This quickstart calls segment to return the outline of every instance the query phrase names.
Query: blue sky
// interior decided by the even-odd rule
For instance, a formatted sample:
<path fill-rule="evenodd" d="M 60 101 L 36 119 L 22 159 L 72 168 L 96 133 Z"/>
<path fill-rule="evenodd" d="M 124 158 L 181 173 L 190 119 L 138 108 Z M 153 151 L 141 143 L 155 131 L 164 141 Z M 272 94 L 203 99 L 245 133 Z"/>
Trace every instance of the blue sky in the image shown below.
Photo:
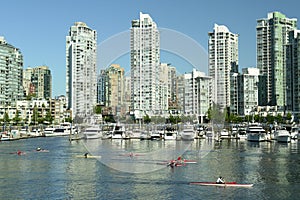
<path fill-rule="evenodd" d="M 98 34 L 98 44 L 121 32 L 128 31 L 131 25 L 131 20 L 139 18 L 139 12 L 148 13 L 153 19 L 159 27 L 177 31 L 184 34 L 202 46 L 205 51 L 207 50 L 208 32 L 212 31 L 215 23 L 221 25 L 226 25 L 232 33 L 239 33 L 239 68 L 252 67 L 256 65 L 256 45 L 255 34 L 256 20 L 262 18 L 266 18 L 268 12 L 279 11 L 286 15 L 287 17 L 300 19 L 300 15 L 299 8 L 300 4 L 298 0 L 227 0 L 202 1 L 198 0 L 97 0 L 89 0 L 85 1 L 73 0 L 28 0 L 24 1 L 18 0 L 1 0 L 0 25 L 0 35 L 5 37 L 6 41 L 11 44 L 20 49 L 24 57 L 24 68 L 45 65 L 49 66 L 51 70 L 53 78 L 53 97 L 61 94 L 65 95 L 65 39 L 70 27 L 77 21 L 85 22 L 91 28 L 97 30 Z M 192 68 L 182 59 L 177 57 L 173 59 L 168 53 L 162 53 L 161 57 L 161 61 L 171 63 L 178 68 L 181 73 L 190 72 Z M 129 62 L 126 55 L 117 60 L 126 69 L 130 69 Z"/>

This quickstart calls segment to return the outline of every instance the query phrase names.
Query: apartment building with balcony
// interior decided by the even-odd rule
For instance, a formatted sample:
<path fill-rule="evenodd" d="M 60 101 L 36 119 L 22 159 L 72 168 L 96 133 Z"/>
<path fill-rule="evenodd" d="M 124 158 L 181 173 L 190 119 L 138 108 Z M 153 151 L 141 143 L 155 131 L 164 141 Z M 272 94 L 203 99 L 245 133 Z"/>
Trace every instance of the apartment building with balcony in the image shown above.
<path fill-rule="evenodd" d="M 97 99 L 97 32 L 89 27 L 83 22 L 77 22 L 72 26 L 70 28 L 69 33 L 66 37 L 66 98 L 68 107 L 72 112 L 72 119 L 76 116 L 83 118 L 93 114 L 93 110 L 96 105 Z"/>
<path fill-rule="evenodd" d="M 6 42 L 5 37 L 0 37 L 0 106 L 15 106 L 17 101 L 22 100 L 24 96 L 22 83 L 23 79 L 23 56 L 20 50 L 12 45 Z"/>
<path fill-rule="evenodd" d="M 208 33 L 209 39 L 208 44 L 209 66 L 209 74 L 213 79 L 214 82 L 213 87 L 213 99 L 214 103 L 219 105 L 220 109 L 228 109 L 231 104 L 231 98 L 230 94 L 231 86 L 231 82 L 230 80 L 232 68 L 238 68 L 238 34 L 233 33 L 229 31 L 227 27 L 223 25 L 219 25 L 215 24 L 213 31 Z"/>
<path fill-rule="evenodd" d="M 257 45 L 256 49 L 257 53 L 257 68 L 259 68 L 261 73 L 266 76 L 266 86 L 265 84 L 267 94 L 265 95 L 267 99 L 266 102 L 268 104 L 261 106 L 267 106 L 265 105 L 274 106 L 285 107 L 286 103 L 286 49 L 286 45 L 288 42 L 289 35 L 288 37 L 288 32 L 297 28 L 297 19 L 292 18 L 288 18 L 283 14 L 279 12 L 271 12 L 273 13 L 268 13 L 267 18 L 258 19 L 256 29 L 256 41 Z"/>

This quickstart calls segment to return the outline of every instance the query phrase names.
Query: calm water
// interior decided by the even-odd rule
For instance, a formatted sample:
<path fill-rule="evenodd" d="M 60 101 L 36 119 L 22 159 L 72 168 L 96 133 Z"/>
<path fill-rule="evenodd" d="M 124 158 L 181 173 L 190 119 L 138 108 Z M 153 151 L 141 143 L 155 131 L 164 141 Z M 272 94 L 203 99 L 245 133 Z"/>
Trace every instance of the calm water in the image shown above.
<path fill-rule="evenodd" d="M 299 199 L 300 193 L 300 167 L 298 142 L 288 144 L 268 143 L 252 143 L 245 141 L 226 140 L 219 144 L 203 140 L 196 140 L 183 151 L 177 149 L 178 142 L 172 141 L 141 141 L 137 140 L 115 141 L 95 141 L 91 144 L 80 141 L 70 143 L 66 137 L 58 137 L 56 138 L 37 138 L 0 143 L 0 199 Z M 205 186 L 189 185 L 190 181 L 215 181 L 220 174 L 228 181 L 235 181 L 241 183 L 254 183 L 253 188 L 221 188 Z M 198 164 L 190 164 L 172 169 L 158 164 L 166 159 L 164 155 L 170 152 L 165 149 L 171 149 L 175 154 L 182 153 L 184 158 L 197 160 Z M 101 159 L 88 159 L 75 157 L 88 151 L 101 154 Z M 141 152 L 136 157 L 130 158 L 125 152 Z M 20 156 L 12 154 L 18 150 L 26 151 L 26 155 Z M 49 152 L 38 152 L 34 151 L 37 146 L 49 150 Z M 140 173 L 128 173 L 128 170 L 137 171 Z M 146 169 L 139 172 L 139 168 Z M 153 157 L 154 154 L 161 157 Z"/>

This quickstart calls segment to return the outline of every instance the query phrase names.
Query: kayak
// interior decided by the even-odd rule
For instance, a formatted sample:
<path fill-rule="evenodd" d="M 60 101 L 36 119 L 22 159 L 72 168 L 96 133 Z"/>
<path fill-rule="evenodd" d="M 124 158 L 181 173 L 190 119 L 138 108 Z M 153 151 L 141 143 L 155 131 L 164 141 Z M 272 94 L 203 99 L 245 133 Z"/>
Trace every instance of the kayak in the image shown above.
<path fill-rule="evenodd" d="M 96 156 L 90 155 L 84 156 L 86 155 L 76 155 L 76 158 L 101 158 L 101 156 Z"/>
<path fill-rule="evenodd" d="M 183 159 L 185 160 L 171 160 L 167 162 L 164 162 L 168 164 L 169 163 L 173 163 L 174 162 L 180 164 L 195 164 L 198 162 L 194 160 L 189 160 Z"/>
<path fill-rule="evenodd" d="M 222 183 L 210 182 L 190 182 L 190 184 L 200 185 L 207 186 L 212 186 L 227 187 L 251 187 L 254 185 L 252 184 L 241 184 L 234 182 L 227 182 L 223 184 Z"/>

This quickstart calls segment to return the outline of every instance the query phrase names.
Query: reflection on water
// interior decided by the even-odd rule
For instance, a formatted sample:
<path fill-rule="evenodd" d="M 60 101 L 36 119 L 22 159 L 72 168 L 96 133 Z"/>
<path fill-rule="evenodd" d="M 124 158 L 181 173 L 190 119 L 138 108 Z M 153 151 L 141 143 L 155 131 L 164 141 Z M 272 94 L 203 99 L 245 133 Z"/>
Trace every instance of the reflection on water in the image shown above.
<path fill-rule="evenodd" d="M 257 143 L 234 140 L 224 140 L 219 143 L 207 140 L 196 140 L 188 144 L 177 141 L 100 140 L 69 142 L 67 138 L 61 137 L 59 138 L 39 138 L 0 143 L 0 193 L 1 199 L 145 199 L 200 199 L 240 199 L 294 199 L 300 195 L 299 189 L 300 167 L 298 142 L 293 142 L 289 144 L 281 144 L 274 142 L 265 142 Z M 187 184 L 192 181 L 215 181 L 220 174 L 228 181 L 235 181 L 241 183 L 253 183 L 254 187 L 249 189 L 241 188 L 225 188 L 205 187 Z M 197 164 L 188 164 L 182 167 L 169 168 L 164 164 L 159 166 L 158 162 L 175 158 L 178 154 L 187 159 L 197 160 Z M 88 151 L 101 156 L 100 160 L 75 157 Z M 36 152 L 35 147 L 42 147 L 50 152 Z M 20 156 L 14 153 L 18 150 L 26 151 L 26 155 Z M 127 173 L 131 171 L 148 171 L 144 173 Z M 136 153 L 134 157 L 128 156 L 130 152 Z M 126 172 L 118 169 L 120 168 L 131 169 Z"/>

